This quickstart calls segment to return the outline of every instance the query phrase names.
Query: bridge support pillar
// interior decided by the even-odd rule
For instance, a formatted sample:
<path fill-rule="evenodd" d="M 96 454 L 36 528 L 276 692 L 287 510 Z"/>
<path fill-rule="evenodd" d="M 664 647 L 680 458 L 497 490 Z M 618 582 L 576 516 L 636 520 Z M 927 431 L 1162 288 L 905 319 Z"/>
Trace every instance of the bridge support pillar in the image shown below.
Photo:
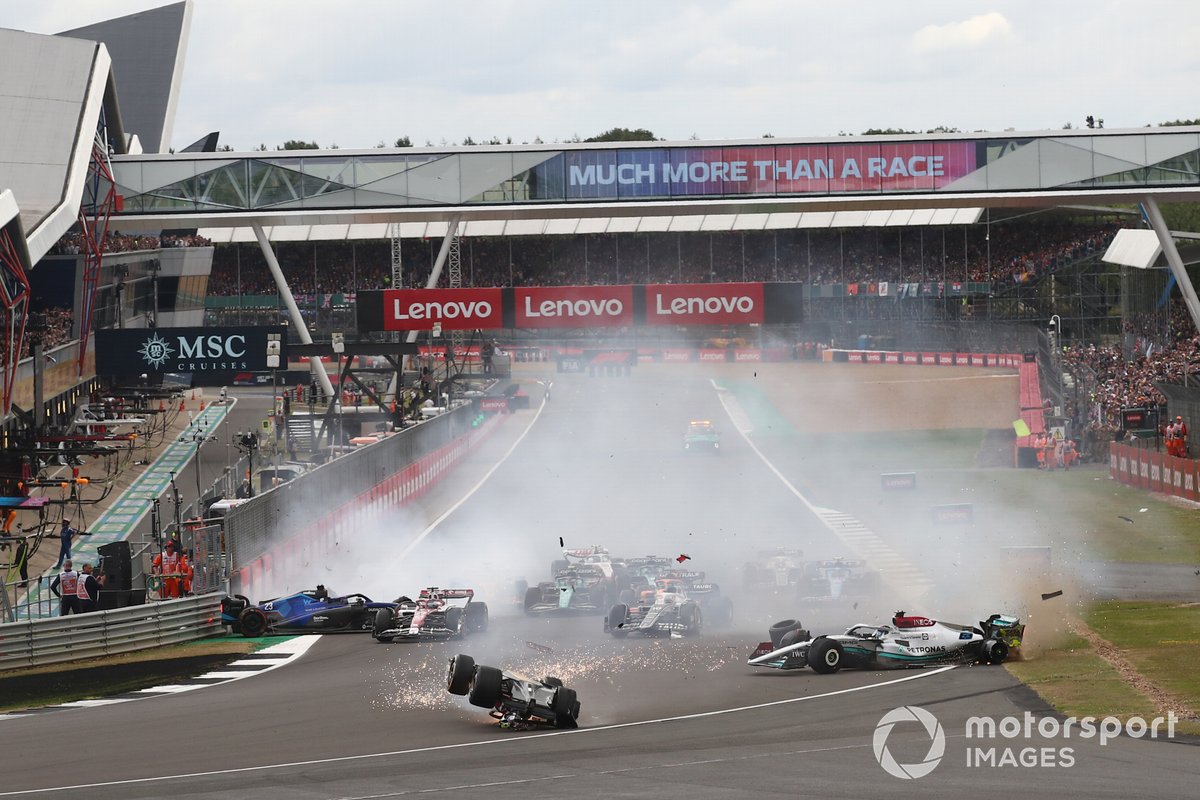
<path fill-rule="evenodd" d="M 1153 195 L 1145 195 L 1141 202 L 1147 218 L 1156 233 L 1172 274 L 1180 288 L 1181 293 L 1194 325 L 1200 330 L 1200 302 L 1174 241 Z"/>
<path fill-rule="evenodd" d="M 288 316 L 298 333 L 303 344 L 312 344 L 312 338 L 297 305 L 268 238 L 260 224 L 255 223 L 252 227 L 270 271 L 288 311 Z M 331 381 L 325 368 L 319 357 L 309 357 L 310 370 L 326 398 L 332 403 L 336 398 Z"/>

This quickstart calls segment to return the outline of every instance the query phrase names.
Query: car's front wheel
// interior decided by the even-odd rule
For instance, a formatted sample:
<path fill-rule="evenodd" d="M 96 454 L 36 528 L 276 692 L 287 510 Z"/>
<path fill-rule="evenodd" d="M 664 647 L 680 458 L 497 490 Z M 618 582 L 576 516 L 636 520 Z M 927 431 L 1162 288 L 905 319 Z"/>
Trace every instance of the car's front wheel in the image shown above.
<path fill-rule="evenodd" d="M 808 654 L 808 663 L 814 671 L 820 674 L 831 674 L 841 670 L 844 652 L 841 644 L 835 640 L 821 637 L 810 646 Z"/>
<path fill-rule="evenodd" d="M 473 658 L 464 654 L 458 654 L 451 659 L 447 677 L 447 688 L 450 694 L 465 696 L 469 692 L 476 668 Z"/>
<path fill-rule="evenodd" d="M 381 642 L 392 642 L 394 637 L 383 635 L 383 632 L 393 627 L 393 612 L 389 609 L 378 609 L 373 622 L 372 635 L 375 639 Z"/>
<path fill-rule="evenodd" d="M 474 678 L 471 683 L 468 695 L 469 702 L 473 705 L 484 708 L 494 708 L 501 700 L 501 685 L 503 677 L 501 670 L 493 667 L 480 665 L 475 668 Z"/>
<path fill-rule="evenodd" d="M 626 636 L 629 631 L 625 626 L 628 619 L 629 611 L 628 607 L 624 604 L 617 604 L 612 607 L 608 616 L 608 631 L 614 638 L 622 638 Z"/>

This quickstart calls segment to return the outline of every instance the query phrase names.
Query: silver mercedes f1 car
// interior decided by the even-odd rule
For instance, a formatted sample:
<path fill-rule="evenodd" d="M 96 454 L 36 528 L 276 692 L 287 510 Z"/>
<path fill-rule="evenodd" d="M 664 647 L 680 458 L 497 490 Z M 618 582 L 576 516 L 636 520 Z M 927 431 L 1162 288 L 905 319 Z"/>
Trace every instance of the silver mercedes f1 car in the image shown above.
<path fill-rule="evenodd" d="M 948 623 L 897 611 L 890 625 L 856 624 L 842 634 L 813 636 L 796 620 L 783 620 L 770 628 L 770 641 L 759 643 L 748 659 L 749 665 L 786 670 L 801 669 L 807 666 L 822 674 L 834 673 L 843 668 L 887 669 L 958 663 L 999 664 L 1020 648 L 1025 628 L 1016 617 L 993 614 L 976 626 Z"/>

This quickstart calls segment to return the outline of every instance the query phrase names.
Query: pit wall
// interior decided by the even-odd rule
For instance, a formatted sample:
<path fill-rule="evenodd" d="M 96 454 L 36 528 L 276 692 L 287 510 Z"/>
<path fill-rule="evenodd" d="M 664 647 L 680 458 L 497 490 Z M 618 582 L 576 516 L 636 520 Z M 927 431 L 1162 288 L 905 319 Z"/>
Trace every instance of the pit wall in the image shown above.
<path fill-rule="evenodd" d="M 1200 501 L 1200 493 L 1197 489 L 1200 484 L 1200 461 L 1171 456 L 1163 452 L 1114 442 L 1109 444 L 1109 462 L 1110 478 L 1127 485 L 1193 501 Z"/>
<path fill-rule="evenodd" d="M 298 578 L 313 571 L 313 565 L 322 563 L 357 532 L 375 525 L 385 513 L 403 507 L 424 496 L 466 456 L 512 415 L 506 413 L 490 414 L 478 428 L 471 428 L 442 446 L 427 453 L 344 502 L 316 517 L 291 535 L 281 535 L 276 525 L 275 540 L 258 555 L 239 564 L 235 550 L 230 550 L 234 566 L 230 580 L 230 591 L 256 601 L 271 581 L 272 573 L 276 571 Z M 257 524 L 253 517 L 244 520 L 246 505 L 231 510 L 230 519 L 235 529 L 229 539 L 236 539 L 236 527 Z M 320 481 L 309 487 L 292 486 L 309 476 L 319 474 L 319 469 L 279 488 L 290 487 L 311 493 L 320 493 Z M 369 448 L 384 447 L 389 440 L 385 439 Z M 232 519 L 234 512 L 241 512 L 242 520 Z"/>

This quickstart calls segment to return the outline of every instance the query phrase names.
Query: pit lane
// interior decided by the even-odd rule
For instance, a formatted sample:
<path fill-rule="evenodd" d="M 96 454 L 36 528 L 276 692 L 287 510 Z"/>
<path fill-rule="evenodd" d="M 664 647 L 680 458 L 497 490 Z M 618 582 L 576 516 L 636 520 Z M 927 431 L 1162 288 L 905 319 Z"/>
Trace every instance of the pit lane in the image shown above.
<path fill-rule="evenodd" d="M 61 796 L 304 798 L 379 797 L 445 792 L 460 796 L 646 796 L 845 795 L 918 789 L 927 796 L 957 796 L 1001 783 L 1007 791 L 1089 797 L 1128 794 L 1131 764 L 1141 773 L 1154 772 L 1159 797 L 1190 797 L 1199 770 L 1193 748 L 1127 740 L 1081 748 L 1076 769 L 979 770 L 966 768 L 954 732 L 970 714 L 1013 715 L 1037 703 L 1000 668 L 961 668 L 945 672 L 844 672 L 832 676 L 752 670 L 743 661 L 771 620 L 796 615 L 795 605 L 778 597 L 738 603 L 735 627 L 695 639 L 613 640 L 602 636 L 600 618 L 534 619 L 506 613 L 505 601 L 492 595 L 493 625 L 487 634 L 461 642 L 378 644 L 363 636 L 323 637 L 301 661 L 274 674 L 173 697 L 6 721 L 3 732 L 8 743 L 0 794 L 23 791 Z M 480 549 L 479 529 L 522 570 L 546 570 L 562 536 L 568 545 L 606 544 L 616 552 L 688 553 L 696 567 L 731 576 L 750 553 L 795 532 L 798 547 L 835 546 L 802 519 L 805 511 L 734 436 L 726 434 L 719 458 L 679 457 L 679 434 L 688 417 L 721 418 L 715 395 L 702 373 L 603 381 L 560 380 L 541 418 L 498 470 L 412 554 L 413 567 L 433 583 L 451 584 L 475 557 L 496 558 L 492 544 Z M 558 674 L 580 693 L 583 730 L 546 736 L 498 731 L 482 711 L 444 693 L 444 665 L 454 652 L 468 652 L 481 662 L 541 675 Z M 912 703 L 937 713 L 948 733 L 947 760 L 928 778 L 909 784 L 884 774 L 871 751 L 872 732 L 885 710 Z M 423 513 L 431 519 L 462 497 L 508 448 L 499 437 L 459 477 L 431 494 Z M 919 760 L 929 743 L 922 732 L 897 729 L 888 743 L 897 757 Z M 79 730 L 97 732 L 63 764 L 63 738 Z M 502 434 L 513 442 L 528 418 L 517 415 Z"/>

